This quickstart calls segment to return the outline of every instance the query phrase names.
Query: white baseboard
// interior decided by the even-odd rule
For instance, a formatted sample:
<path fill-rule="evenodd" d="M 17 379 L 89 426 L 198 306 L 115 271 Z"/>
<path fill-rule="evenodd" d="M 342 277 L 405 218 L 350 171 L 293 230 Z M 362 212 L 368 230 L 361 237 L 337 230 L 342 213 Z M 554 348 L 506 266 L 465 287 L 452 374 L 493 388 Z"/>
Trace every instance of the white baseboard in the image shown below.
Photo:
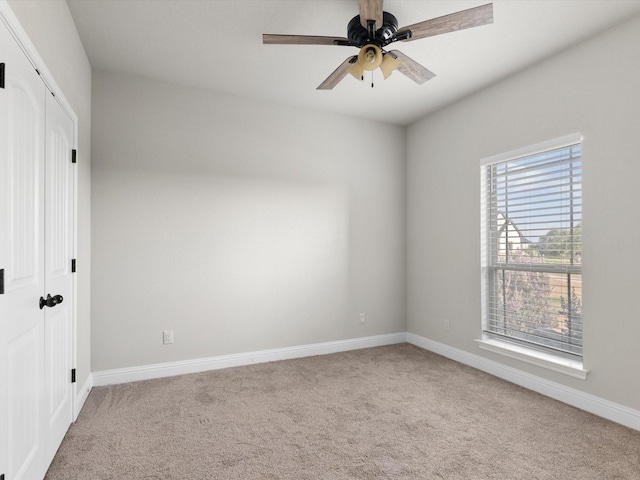
<path fill-rule="evenodd" d="M 93 372 L 92 377 L 93 385 L 100 386 L 187 374 L 232 367 L 242 366 L 260 363 L 334 353 L 406 342 L 406 332 L 398 333 L 298 346 L 244 353 L 226 355 L 214 357 L 118 369 Z"/>
<path fill-rule="evenodd" d="M 465 351 L 407 332 L 406 337 L 407 342 L 490 374 L 557 400 L 636 430 L 640 430 L 640 411 L 629 408 L 580 391 L 542 378 Z"/>
<path fill-rule="evenodd" d="M 87 399 L 90 392 L 93 387 L 93 374 L 89 374 L 84 384 L 76 389 L 74 403 L 73 421 L 75 422 Z"/>
<path fill-rule="evenodd" d="M 76 394 L 75 417 L 78 415 L 92 387 L 131 382 L 247 365 L 327 354 L 406 342 L 472 367 L 575 407 L 631 428 L 640 431 L 640 411 L 635 410 L 502 364 L 474 354 L 407 332 L 275 349 L 174 362 L 94 372 Z"/>

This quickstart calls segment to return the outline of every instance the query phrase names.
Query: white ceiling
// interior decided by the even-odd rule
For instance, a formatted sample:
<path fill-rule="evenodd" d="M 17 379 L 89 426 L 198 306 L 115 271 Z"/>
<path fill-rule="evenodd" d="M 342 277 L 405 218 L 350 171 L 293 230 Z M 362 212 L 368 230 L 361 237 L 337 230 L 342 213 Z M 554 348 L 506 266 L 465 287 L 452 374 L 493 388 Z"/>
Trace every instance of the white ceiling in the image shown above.
<path fill-rule="evenodd" d="M 369 77 L 360 83 L 349 75 L 331 91 L 317 91 L 316 87 L 344 60 L 358 51 L 355 47 L 330 46 L 262 45 L 261 33 L 346 36 L 348 20 L 359 13 L 356 0 L 67 0 L 71 12 L 92 67 L 97 70 L 130 74 L 172 83 L 295 106 L 406 125 L 439 108 L 640 13 L 640 0 L 494 0 L 494 24 L 393 45 L 435 73 L 436 78 L 420 86 L 396 71 L 384 82 L 379 71 L 374 72 L 375 88 L 371 89 Z M 485 4 L 489 0 L 385 0 L 384 9 L 395 15 L 402 26 Z"/>

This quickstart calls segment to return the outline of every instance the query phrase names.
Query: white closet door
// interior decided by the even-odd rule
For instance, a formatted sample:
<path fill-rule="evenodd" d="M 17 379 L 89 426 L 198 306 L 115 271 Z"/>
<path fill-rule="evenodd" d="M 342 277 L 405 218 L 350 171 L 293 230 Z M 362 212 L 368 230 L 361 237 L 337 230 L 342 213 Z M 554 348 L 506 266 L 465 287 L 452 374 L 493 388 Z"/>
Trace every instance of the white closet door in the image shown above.
<path fill-rule="evenodd" d="M 5 63 L 5 88 L 0 90 L 0 204 L 0 268 L 4 268 L 4 294 L 0 296 L 0 317 L 2 321 L 2 334 L 0 338 L 2 399 L 2 437 L 4 457 L 1 473 L 7 473 L 6 478 L 13 480 L 42 478 L 45 469 L 44 456 L 46 442 L 44 426 L 45 412 L 43 398 L 44 382 L 44 316 L 39 307 L 39 299 L 44 289 L 44 159 L 45 88 L 39 77 L 4 27 L 0 23 L 0 63 Z"/>
<path fill-rule="evenodd" d="M 74 292 L 71 265 L 74 236 L 74 175 L 71 160 L 74 133 L 73 122 L 49 92 L 6 28 L 0 23 L 0 66 L 4 71 L 4 84 L 0 90 L 0 267 L 3 271 L 0 300 L 0 472 L 9 480 L 42 479 L 72 420 L 73 412 L 71 374 L 73 335 Z M 43 306 L 40 300 L 48 295 L 63 300 Z"/>
<path fill-rule="evenodd" d="M 44 308 L 45 342 L 46 415 L 47 445 L 46 463 L 50 464 L 72 420 L 72 392 L 71 373 L 72 351 L 73 280 L 71 268 L 73 253 L 73 167 L 71 162 L 73 141 L 73 123 L 51 94 L 47 94 L 46 112 L 45 213 L 45 296 L 62 297 L 62 302 L 54 306 Z"/>

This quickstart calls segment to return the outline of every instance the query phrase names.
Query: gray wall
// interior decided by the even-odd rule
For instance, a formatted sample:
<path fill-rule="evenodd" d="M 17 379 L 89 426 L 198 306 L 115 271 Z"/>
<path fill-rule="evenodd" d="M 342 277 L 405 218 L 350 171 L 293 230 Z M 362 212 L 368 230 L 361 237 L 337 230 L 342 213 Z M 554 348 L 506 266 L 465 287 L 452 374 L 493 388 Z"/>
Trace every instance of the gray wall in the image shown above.
<path fill-rule="evenodd" d="M 407 305 L 408 331 L 508 365 L 635 409 L 640 409 L 640 384 L 638 377 L 640 328 L 637 269 L 640 264 L 638 208 L 640 204 L 640 161 L 638 145 L 638 116 L 640 112 L 640 18 L 622 25 L 424 119 L 408 128 L 408 186 L 408 301 Z M 480 257 L 480 159 L 575 132 L 583 132 L 583 190 L 584 194 L 583 275 L 584 365 L 591 372 L 587 380 L 582 381 L 480 350 L 473 340 L 481 337 Z M 443 319 L 451 320 L 451 332 L 443 331 Z"/>
<path fill-rule="evenodd" d="M 92 267 L 92 371 L 96 371 L 405 331 L 405 130 L 394 126 L 288 108 L 121 75 L 93 71 Z M 175 344 L 162 345 L 162 330 L 174 330 Z M 359 325 L 358 312 L 366 313 L 365 325 Z"/>
<path fill-rule="evenodd" d="M 77 283 L 77 361 L 76 365 L 78 385 L 83 385 L 91 372 L 90 355 L 90 314 L 91 302 L 90 298 L 91 212 L 91 68 L 66 3 L 62 1 L 51 1 L 9 0 L 8 3 L 48 68 L 65 97 L 78 117 L 78 203 L 77 248 L 78 260 Z"/>

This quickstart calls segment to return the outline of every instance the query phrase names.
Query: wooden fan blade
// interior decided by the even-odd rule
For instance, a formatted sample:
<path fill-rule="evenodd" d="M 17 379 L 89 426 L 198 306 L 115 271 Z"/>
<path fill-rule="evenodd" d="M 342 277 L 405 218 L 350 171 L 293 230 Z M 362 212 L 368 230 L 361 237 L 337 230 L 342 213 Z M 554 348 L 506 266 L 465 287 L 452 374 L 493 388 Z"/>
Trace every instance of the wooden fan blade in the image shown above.
<path fill-rule="evenodd" d="M 366 29 L 368 28 L 367 20 L 374 20 L 376 23 L 376 29 L 382 28 L 383 23 L 383 0 L 358 0 L 359 12 L 362 26 Z"/>
<path fill-rule="evenodd" d="M 300 35 L 283 35 L 263 34 L 263 44 L 284 44 L 307 45 L 350 45 L 349 39 L 342 37 L 314 36 Z"/>
<path fill-rule="evenodd" d="M 435 77 L 435 74 L 424 67 L 417 62 L 398 50 L 393 50 L 388 53 L 393 55 L 400 63 L 397 70 L 412 80 L 420 85 Z"/>
<path fill-rule="evenodd" d="M 326 79 L 317 87 L 317 90 L 331 90 L 348 74 L 349 70 L 353 63 L 357 60 L 358 56 L 353 56 L 348 58 Z"/>
<path fill-rule="evenodd" d="M 412 41 L 418 39 L 483 25 L 493 23 L 493 4 L 489 4 L 481 6 L 410 25 L 402 28 L 397 31 L 398 36 L 411 31 L 411 37 L 403 41 Z"/>

